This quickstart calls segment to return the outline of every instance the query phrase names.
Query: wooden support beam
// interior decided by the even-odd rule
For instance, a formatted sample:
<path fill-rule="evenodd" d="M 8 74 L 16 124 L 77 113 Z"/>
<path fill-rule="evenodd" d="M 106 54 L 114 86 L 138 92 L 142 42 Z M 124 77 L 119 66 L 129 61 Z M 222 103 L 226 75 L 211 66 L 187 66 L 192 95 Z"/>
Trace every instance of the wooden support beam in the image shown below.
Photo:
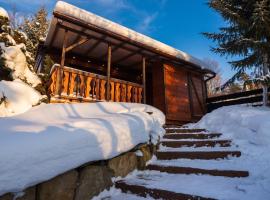
<path fill-rule="evenodd" d="M 61 68 L 63 68 L 65 64 L 66 47 L 67 46 L 68 38 L 68 30 L 65 30 L 63 43 L 62 50 L 61 60 L 60 67 L 59 67 L 57 72 L 56 89 L 56 95 L 61 95 L 61 90 L 62 76 L 62 72 Z"/>
<path fill-rule="evenodd" d="M 146 60 L 144 56 L 142 59 L 142 69 L 143 81 L 142 85 L 143 83 L 143 103 L 146 104 Z"/>
<path fill-rule="evenodd" d="M 110 78 L 111 62 L 111 57 L 112 49 L 110 44 L 108 45 L 108 49 L 107 56 L 108 54 L 107 59 L 107 83 L 106 96 L 106 100 L 109 101 L 110 99 Z"/>
<path fill-rule="evenodd" d="M 89 41 L 89 38 L 84 38 L 75 43 L 71 45 L 66 48 L 66 54 L 69 50 L 70 51 L 75 48 L 79 46 L 80 45 L 84 44 L 85 42 Z"/>

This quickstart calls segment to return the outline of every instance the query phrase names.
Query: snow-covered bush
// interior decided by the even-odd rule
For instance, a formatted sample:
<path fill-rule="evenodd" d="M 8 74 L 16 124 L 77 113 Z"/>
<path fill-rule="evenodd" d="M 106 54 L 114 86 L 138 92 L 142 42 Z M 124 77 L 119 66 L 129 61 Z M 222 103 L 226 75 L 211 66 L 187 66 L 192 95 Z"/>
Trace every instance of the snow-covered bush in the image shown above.
<path fill-rule="evenodd" d="M 33 72 L 33 68 L 31 64 L 33 57 L 27 50 L 25 44 L 27 37 L 24 33 L 18 30 L 12 30 L 10 26 L 9 18 L 7 12 L 2 8 L 0 8 L 0 100 L 0 116 L 7 116 L 17 114 L 24 112 L 34 105 L 38 104 L 42 98 L 40 94 L 34 88 L 41 84 L 41 81 L 37 74 Z M 26 94 L 29 95 L 27 98 Z"/>
<path fill-rule="evenodd" d="M 39 92 L 38 92 L 27 84 L 18 79 L 17 79 L 13 81 L 0 81 L 0 116 L 4 117 L 13 115 L 23 113 L 30 109 L 32 105 L 36 105 L 40 102 L 41 96 Z"/>

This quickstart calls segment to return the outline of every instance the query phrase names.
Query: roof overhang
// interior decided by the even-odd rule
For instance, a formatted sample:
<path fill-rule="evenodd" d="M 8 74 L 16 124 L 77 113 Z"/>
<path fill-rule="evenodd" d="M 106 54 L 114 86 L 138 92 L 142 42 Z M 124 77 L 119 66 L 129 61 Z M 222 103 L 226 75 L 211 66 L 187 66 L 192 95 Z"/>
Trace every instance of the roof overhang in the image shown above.
<path fill-rule="evenodd" d="M 158 41 L 113 22 L 62 1 L 58 1 L 54 10 L 52 19 L 46 39 L 44 43 L 45 48 L 50 49 L 62 49 L 64 34 L 65 30 L 68 30 L 69 44 L 78 42 L 81 38 L 89 38 L 89 40 L 81 45 L 73 49 L 72 53 L 83 57 L 87 57 L 99 60 L 106 60 L 106 57 L 108 44 L 112 45 L 112 61 L 113 65 L 120 65 L 132 67 L 141 64 L 142 56 L 147 58 L 148 62 L 158 60 L 162 60 L 177 64 L 200 72 L 214 74 L 210 67 L 200 60 L 186 53 L 176 49 Z"/>

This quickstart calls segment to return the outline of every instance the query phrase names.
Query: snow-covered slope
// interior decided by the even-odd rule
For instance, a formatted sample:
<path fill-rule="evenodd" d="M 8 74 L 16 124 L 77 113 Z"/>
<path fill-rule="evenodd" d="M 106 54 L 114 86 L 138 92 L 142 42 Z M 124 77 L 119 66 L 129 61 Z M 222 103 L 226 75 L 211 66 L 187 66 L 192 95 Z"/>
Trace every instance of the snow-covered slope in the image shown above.
<path fill-rule="evenodd" d="M 140 143 L 148 142 L 151 138 L 153 143 L 156 142 L 155 138 L 165 133 L 162 126 L 165 122 L 165 118 L 162 112 L 150 106 L 140 104 L 122 103 L 80 103 L 78 104 L 44 104 L 33 108 L 29 111 L 16 117 L 0 118 L 0 145 L 1 149 L 0 154 L 0 195 L 7 192 L 17 192 L 27 187 L 48 179 L 90 161 L 108 159 L 130 150 Z M 153 112 L 152 116 L 146 112 Z"/>
<path fill-rule="evenodd" d="M 206 128 L 211 131 L 215 131 L 223 133 L 224 137 L 231 138 L 241 151 L 243 155 L 237 160 L 231 160 L 230 166 L 235 167 L 241 167 L 249 171 L 250 175 L 245 181 L 239 183 L 238 186 L 239 191 L 246 194 L 245 199 L 269 199 L 270 191 L 270 154 L 269 156 L 270 148 L 270 109 L 265 107 L 230 106 L 217 109 L 203 117 L 198 123 L 189 125 L 192 128 Z M 219 164 L 223 167 L 222 163 Z"/>

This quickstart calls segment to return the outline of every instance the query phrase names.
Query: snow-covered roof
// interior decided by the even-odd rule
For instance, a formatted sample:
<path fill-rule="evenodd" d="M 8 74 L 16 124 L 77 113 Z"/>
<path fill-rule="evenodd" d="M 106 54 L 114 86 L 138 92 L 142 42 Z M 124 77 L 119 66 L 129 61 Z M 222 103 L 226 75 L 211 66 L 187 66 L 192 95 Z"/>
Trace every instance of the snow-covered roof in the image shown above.
<path fill-rule="evenodd" d="M 198 59 L 184 52 L 174 48 L 156 40 L 121 25 L 94 14 L 88 11 L 84 10 L 62 1 L 58 1 L 55 7 L 54 12 L 54 17 L 64 16 L 70 19 L 69 22 L 72 20 L 82 23 L 86 24 L 90 27 L 93 27 L 109 34 L 120 37 L 124 39 L 130 43 L 136 44 L 141 47 L 149 50 L 149 52 L 153 52 L 156 54 L 164 55 L 170 59 L 177 60 L 181 60 L 185 62 L 191 63 L 199 68 L 208 70 L 213 71 L 210 66 Z M 45 42 L 45 46 L 49 44 L 49 41 L 53 40 L 54 35 L 52 30 L 55 29 L 56 22 L 52 21 L 49 32 Z M 82 31 L 86 31 L 84 28 Z"/>
<path fill-rule="evenodd" d="M 9 17 L 8 13 L 4 8 L 0 7 L 0 16 L 5 17 L 9 19 Z"/>

